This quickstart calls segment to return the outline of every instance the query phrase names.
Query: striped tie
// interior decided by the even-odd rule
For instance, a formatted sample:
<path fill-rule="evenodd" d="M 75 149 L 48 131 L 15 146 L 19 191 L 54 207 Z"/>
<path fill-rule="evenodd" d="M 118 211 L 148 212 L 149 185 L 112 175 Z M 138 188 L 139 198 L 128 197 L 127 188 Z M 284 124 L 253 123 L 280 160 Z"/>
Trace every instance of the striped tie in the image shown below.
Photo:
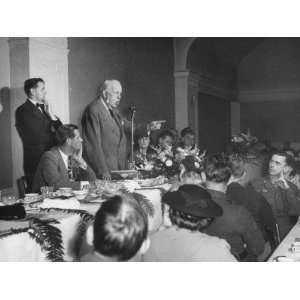
<path fill-rule="evenodd" d="M 68 157 L 68 167 L 67 171 L 68 173 L 68 177 L 70 181 L 74 181 L 73 173 L 72 168 L 71 161 L 71 157 Z"/>

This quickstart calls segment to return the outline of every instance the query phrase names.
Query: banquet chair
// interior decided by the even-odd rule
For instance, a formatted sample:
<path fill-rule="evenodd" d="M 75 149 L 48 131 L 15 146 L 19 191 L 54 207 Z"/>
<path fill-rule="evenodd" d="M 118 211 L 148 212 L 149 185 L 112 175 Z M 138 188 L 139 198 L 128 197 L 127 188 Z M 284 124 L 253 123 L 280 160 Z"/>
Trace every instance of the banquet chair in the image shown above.
<path fill-rule="evenodd" d="M 17 179 L 17 185 L 19 196 L 19 198 L 24 198 L 25 194 L 27 190 L 27 185 L 26 178 L 27 177 L 23 176 Z"/>

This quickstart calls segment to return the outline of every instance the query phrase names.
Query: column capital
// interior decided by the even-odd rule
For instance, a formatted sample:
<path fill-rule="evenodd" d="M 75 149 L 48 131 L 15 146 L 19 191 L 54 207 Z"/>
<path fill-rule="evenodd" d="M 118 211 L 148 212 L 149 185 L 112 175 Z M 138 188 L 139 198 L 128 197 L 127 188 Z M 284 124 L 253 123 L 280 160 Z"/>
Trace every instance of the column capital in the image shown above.
<path fill-rule="evenodd" d="M 41 47 L 46 50 L 59 52 L 60 53 L 64 55 L 68 55 L 69 54 L 68 43 L 67 38 L 60 37 L 54 38 L 34 37 L 33 38 L 29 38 L 30 47 L 33 48 L 41 48 Z"/>
<path fill-rule="evenodd" d="M 189 76 L 190 72 L 189 70 L 181 70 L 179 71 L 175 71 L 174 73 L 174 77 L 177 78 L 187 78 Z"/>
<path fill-rule="evenodd" d="M 27 46 L 29 43 L 29 38 L 25 37 L 15 37 L 13 38 L 8 38 L 8 43 L 10 47 L 10 48 L 14 48 L 13 47 L 22 45 L 23 46 Z"/>

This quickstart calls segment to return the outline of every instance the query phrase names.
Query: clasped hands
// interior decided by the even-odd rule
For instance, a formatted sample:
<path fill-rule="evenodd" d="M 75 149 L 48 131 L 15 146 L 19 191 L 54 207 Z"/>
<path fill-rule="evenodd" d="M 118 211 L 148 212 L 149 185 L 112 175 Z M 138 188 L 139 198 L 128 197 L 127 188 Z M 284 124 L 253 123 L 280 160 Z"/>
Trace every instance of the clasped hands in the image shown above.
<path fill-rule="evenodd" d="M 289 186 L 286 179 L 285 178 L 283 172 L 281 173 L 279 178 L 273 181 L 274 184 L 284 189 L 289 189 Z"/>

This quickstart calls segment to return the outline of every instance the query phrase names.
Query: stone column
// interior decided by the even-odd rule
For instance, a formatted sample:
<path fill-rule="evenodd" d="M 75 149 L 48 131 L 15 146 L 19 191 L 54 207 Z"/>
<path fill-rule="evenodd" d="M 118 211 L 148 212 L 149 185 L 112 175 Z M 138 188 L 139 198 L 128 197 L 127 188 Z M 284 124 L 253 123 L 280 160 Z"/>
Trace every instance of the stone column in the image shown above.
<path fill-rule="evenodd" d="M 189 119 L 188 126 L 189 126 L 195 130 L 195 135 L 196 143 L 198 143 L 199 134 L 198 121 L 198 105 L 199 95 L 198 97 L 199 89 L 199 80 L 197 75 L 192 73 L 190 73 L 188 80 L 188 97 L 187 101 L 188 105 L 188 121 Z"/>
<path fill-rule="evenodd" d="M 51 104 L 53 112 L 61 119 L 63 123 L 69 122 L 69 100 L 68 77 L 68 59 L 67 38 L 9 38 L 10 58 L 10 67 L 11 109 L 11 132 L 12 140 L 13 184 L 16 188 L 16 179 L 20 177 L 24 174 L 23 169 L 23 149 L 21 141 L 15 127 L 15 109 L 27 99 L 23 89 L 24 82 L 27 78 L 34 77 L 40 77 L 45 80 L 47 93 L 46 97 Z"/>
<path fill-rule="evenodd" d="M 175 81 L 175 121 L 176 129 L 181 131 L 184 127 L 188 126 L 189 121 L 188 110 L 188 84 L 189 72 L 190 71 L 187 70 L 183 71 L 177 71 L 174 73 Z"/>

